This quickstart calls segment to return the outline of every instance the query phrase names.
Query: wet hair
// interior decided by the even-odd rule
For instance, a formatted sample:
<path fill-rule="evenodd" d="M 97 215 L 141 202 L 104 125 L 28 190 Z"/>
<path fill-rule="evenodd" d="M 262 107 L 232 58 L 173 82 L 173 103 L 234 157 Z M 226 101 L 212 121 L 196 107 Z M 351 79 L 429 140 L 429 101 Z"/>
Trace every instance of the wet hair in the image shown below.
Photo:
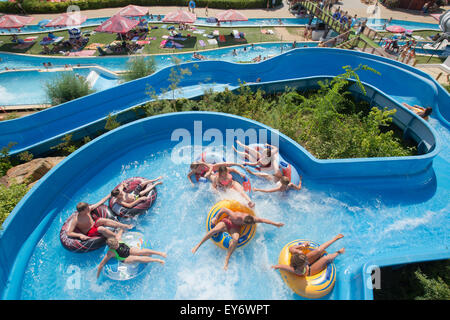
<path fill-rule="evenodd" d="M 190 169 L 192 170 L 196 169 L 199 165 L 198 163 L 193 163 L 190 165 Z"/>
<path fill-rule="evenodd" d="M 255 220 L 253 216 L 249 215 L 247 215 L 244 219 L 244 223 L 247 224 L 255 224 Z"/>
<path fill-rule="evenodd" d="M 431 107 L 427 107 L 424 111 L 423 115 L 421 116 L 424 117 L 428 116 L 432 113 L 432 109 Z"/>
<path fill-rule="evenodd" d="M 288 185 L 290 182 L 289 178 L 285 176 L 282 176 L 280 180 L 281 184 L 286 185 Z"/>
<path fill-rule="evenodd" d="M 304 268 L 307 263 L 307 258 L 305 254 L 303 253 L 299 253 L 291 256 L 290 263 L 291 267 L 295 268 L 294 269 L 294 270 L 298 270 Z"/>
<path fill-rule="evenodd" d="M 220 166 L 218 170 L 219 174 L 227 173 L 228 171 L 228 170 L 226 166 Z"/>
<path fill-rule="evenodd" d="M 89 208 L 89 204 L 88 204 L 84 202 L 81 202 L 77 204 L 76 208 L 79 213 L 80 213 L 85 210 Z"/>
<path fill-rule="evenodd" d="M 112 237 L 108 238 L 106 241 L 106 245 L 107 243 L 108 247 L 117 247 L 119 243 L 118 242 L 116 238 Z"/>
<path fill-rule="evenodd" d="M 266 153 L 267 157 L 271 157 L 272 153 L 272 151 L 270 147 L 266 148 Z"/>
<path fill-rule="evenodd" d="M 111 196 L 116 197 L 120 194 L 120 193 L 119 189 L 115 189 L 111 191 Z"/>

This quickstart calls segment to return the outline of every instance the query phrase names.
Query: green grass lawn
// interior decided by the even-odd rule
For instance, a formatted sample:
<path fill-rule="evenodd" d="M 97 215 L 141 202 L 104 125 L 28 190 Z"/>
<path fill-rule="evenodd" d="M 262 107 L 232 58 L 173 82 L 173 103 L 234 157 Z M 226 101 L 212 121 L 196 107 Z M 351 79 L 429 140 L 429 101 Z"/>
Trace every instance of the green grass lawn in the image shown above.
<path fill-rule="evenodd" d="M 150 26 L 158 26 L 159 28 L 150 30 L 148 36 L 157 38 L 144 46 L 143 54 L 155 54 L 179 52 L 218 48 L 228 46 L 250 43 L 280 41 L 279 37 L 275 35 L 268 35 L 260 33 L 260 28 L 238 28 L 197 27 L 203 29 L 207 35 L 215 30 L 219 30 L 221 35 L 225 35 L 226 42 L 220 42 L 216 45 L 211 45 L 207 43 L 208 38 L 199 34 L 195 34 L 191 31 L 182 31 L 183 38 L 189 34 L 192 36 L 184 41 L 176 41 L 183 44 L 185 48 L 179 49 L 168 49 L 160 48 L 160 44 L 163 35 L 168 35 L 169 33 L 167 29 L 160 28 L 161 24 L 150 24 Z M 33 46 L 26 48 L 16 48 L 17 44 L 11 42 L 9 35 L 0 36 L 0 51 L 31 54 L 42 54 L 42 46 L 38 43 L 48 34 L 46 33 L 34 34 L 39 37 Z M 120 40 L 115 34 L 101 33 L 96 33 L 90 37 L 87 46 L 94 43 L 99 43 L 104 46 L 116 40 Z M 245 34 L 245 39 L 238 41 L 233 38 L 230 34 L 235 29 Z M 68 40 L 68 33 L 65 29 L 64 31 L 52 32 L 57 36 L 63 36 Z M 82 28 L 83 32 L 93 31 L 95 27 Z M 206 44 L 205 48 L 199 45 L 199 40 L 203 40 Z M 18 38 L 23 39 L 30 35 L 23 35 Z M 99 55 L 98 50 L 95 55 Z M 169 27 L 171 24 L 167 24 Z"/>

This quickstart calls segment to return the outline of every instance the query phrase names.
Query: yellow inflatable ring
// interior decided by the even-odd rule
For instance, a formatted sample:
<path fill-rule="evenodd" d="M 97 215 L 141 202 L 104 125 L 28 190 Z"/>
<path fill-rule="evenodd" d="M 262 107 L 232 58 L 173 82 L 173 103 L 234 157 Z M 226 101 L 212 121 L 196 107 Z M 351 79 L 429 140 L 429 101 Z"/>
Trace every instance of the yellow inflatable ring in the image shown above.
<path fill-rule="evenodd" d="M 243 205 L 239 202 L 234 200 L 222 200 L 215 204 L 211 209 L 208 214 L 206 221 L 206 225 L 207 233 L 216 226 L 212 224 L 211 220 L 218 215 L 219 211 L 223 208 L 226 208 L 232 211 L 237 211 L 249 214 L 255 216 L 253 210 Z M 242 225 L 240 232 L 240 239 L 239 237 L 237 248 L 245 246 L 249 241 L 253 238 L 256 231 L 256 224 L 251 225 Z M 230 234 L 226 232 L 220 232 L 215 235 L 211 238 L 215 244 L 224 249 L 228 249 L 232 238 Z M 226 216 L 222 215 L 218 222 L 222 220 Z"/>
<path fill-rule="evenodd" d="M 334 286 L 336 278 L 336 268 L 334 263 L 330 263 L 324 270 L 312 276 L 298 276 L 288 271 L 280 270 L 280 273 L 285 283 L 297 294 L 303 297 L 314 299 L 322 297 L 330 293 Z M 291 253 L 289 252 L 289 248 L 295 245 L 300 245 L 308 240 L 295 240 L 285 245 L 280 254 L 278 261 L 279 264 L 290 265 Z M 309 241 L 310 244 L 308 249 L 303 250 L 305 254 L 319 247 L 317 243 Z"/>

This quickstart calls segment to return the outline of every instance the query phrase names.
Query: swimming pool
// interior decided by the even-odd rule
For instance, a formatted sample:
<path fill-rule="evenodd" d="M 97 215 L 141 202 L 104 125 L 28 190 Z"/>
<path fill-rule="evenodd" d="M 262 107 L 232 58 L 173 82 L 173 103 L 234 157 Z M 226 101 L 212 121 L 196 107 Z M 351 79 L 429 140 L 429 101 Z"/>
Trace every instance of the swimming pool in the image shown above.
<path fill-rule="evenodd" d="M 422 30 L 432 30 L 441 31 L 439 24 L 417 22 L 404 20 L 397 20 L 393 19 L 389 24 L 387 19 L 380 19 L 368 18 L 367 25 L 371 28 L 377 31 L 383 31 L 384 24 L 386 27 L 391 26 L 397 25 L 409 30 L 417 31 Z"/>
<path fill-rule="evenodd" d="M 0 105 L 40 104 L 49 102 L 42 89 L 44 83 L 53 79 L 57 73 L 53 72 L 42 72 L 32 71 L 27 77 L 25 72 L 14 72 L 0 73 L 0 94 Z M 99 57 L 88 57 L 84 58 L 74 57 L 52 57 L 20 55 L 0 53 L 0 70 L 9 69 L 39 69 L 43 68 L 43 63 L 51 62 L 54 67 L 63 67 L 67 64 L 74 66 L 80 65 L 83 66 L 99 66 L 112 71 L 121 71 L 126 69 L 126 63 L 130 60 L 130 56 Z M 249 45 L 243 45 L 235 47 L 210 50 L 200 52 L 209 60 L 218 60 L 231 62 L 250 61 L 254 58 L 260 55 L 263 57 L 274 56 L 292 49 L 292 43 L 261 43 L 253 46 Z M 177 54 L 154 55 L 157 70 L 161 69 L 174 64 L 173 57 L 177 58 L 182 62 L 193 61 L 192 53 L 181 53 Z M 95 89 L 99 90 L 103 90 L 118 83 L 114 80 L 110 81 L 102 76 Z M 314 42 L 308 42 L 306 43 L 299 43 L 298 46 L 302 46 L 313 47 L 318 45 Z M 238 55 L 234 56 L 232 53 L 235 48 Z"/>

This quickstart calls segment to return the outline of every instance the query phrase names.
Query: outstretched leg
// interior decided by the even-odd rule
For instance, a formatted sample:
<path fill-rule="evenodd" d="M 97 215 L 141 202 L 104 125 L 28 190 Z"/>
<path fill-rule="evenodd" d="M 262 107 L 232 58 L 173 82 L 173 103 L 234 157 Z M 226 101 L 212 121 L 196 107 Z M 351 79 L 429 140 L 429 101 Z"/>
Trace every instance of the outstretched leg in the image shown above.
<path fill-rule="evenodd" d="M 195 254 L 195 253 L 202 244 L 209 239 L 215 234 L 226 230 L 226 226 L 224 222 L 219 222 L 216 226 L 207 233 L 202 239 L 191 251 Z"/>
<path fill-rule="evenodd" d="M 100 218 L 96 220 L 97 227 L 98 226 L 104 226 L 116 228 L 127 229 L 132 229 L 133 227 L 133 226 L 129 224 L 125 224 L 115 221 L 111 219 L 105 218 Z"/>
<path fill-rule="evenodd" d="M 168 256 L 167 255 L 166 253 L 153 250 L 145 248 L 140 249 L 138 248 L 133 247 L 131 248 L 130 249 L 130 254 L 134 256 L 143 256 L 158 255 L 164 257 Z"/>
<path fill-rule="evenodd" d="M 227 254 L 225 260 L 224 270 L 227 270 L 228 268 L 229 260 L 232 254 L 236 248 L 237 246 L 240 235 L 238 231 L 234 230 L 230 230 L 231 235 L 232 239 L 230 242 L 229 249 L 228 247 Z"/>
<path fill-rule="evenodd" d="M 135 262 L 142 263 L 158 262 L 162 264 L 166 263 L 163 260 L 149 257 L 147 256 L 136 256 L 130 255 L 122 262 L 127 263 L 137 263 Z"/>
<path fill-rule="evenodd" d="M 320 247 L 310 252 L 306 255 L 308 259 L 309 264 L 312 265 L 316 261 L 323 255 L 325 250 L 332 244 L 343 237 L 343 235 L 342 234 L 338 234 L 332 239 L 326 242 L 319 246 Z"/>
<path fill-rule="evenodd" d="M 310 274 L 311 276 L 316 274 L 320 272 L 326 268 L 329 263 L 333 262 L 335 258 L 339 255 L 344 253 L 345 252 L 345 248 L 341 248 L 341 249 L 332 254 L 329 254 L 325 256 L 320 258 L 319 260 L 314 263 L 310 265 Z"/>

